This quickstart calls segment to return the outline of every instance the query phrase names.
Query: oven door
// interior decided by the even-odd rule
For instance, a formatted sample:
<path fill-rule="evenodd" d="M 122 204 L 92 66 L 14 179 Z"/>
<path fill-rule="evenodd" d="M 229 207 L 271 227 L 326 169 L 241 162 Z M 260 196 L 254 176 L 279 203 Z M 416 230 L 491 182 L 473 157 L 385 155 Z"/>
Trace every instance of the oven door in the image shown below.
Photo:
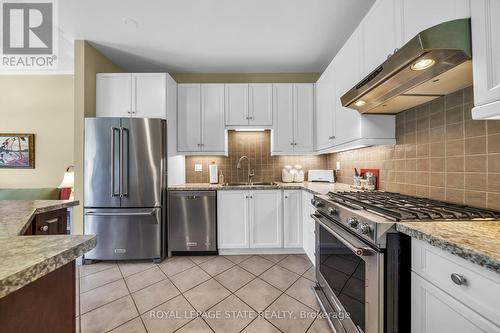
<path fill-rule="evenodd" d="M 332 327 L 341 325 L 346 333 L 383 333 L 383 327 L 383 253 L 378 249 L 372 247 L 333 221 L 317 212 L 311 216 L 316 222 L 316 276 L 320 291 L 324 294 L 322 298 L 327 300 L 329 304 L 322 304 L 324 308 L 330 308 L 334 313 L 329 315 Z"/>

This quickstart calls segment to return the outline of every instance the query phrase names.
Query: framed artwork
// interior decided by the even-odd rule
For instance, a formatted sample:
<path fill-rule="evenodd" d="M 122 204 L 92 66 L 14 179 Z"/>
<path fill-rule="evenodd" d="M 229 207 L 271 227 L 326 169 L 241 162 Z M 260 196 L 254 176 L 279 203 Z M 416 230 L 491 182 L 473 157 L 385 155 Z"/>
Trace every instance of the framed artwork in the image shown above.
<path fill-rule="evenodd" d="M 20 134 L 0 133 L 0 168 L 35 168 L 34 159 L 34 134 Z"/>

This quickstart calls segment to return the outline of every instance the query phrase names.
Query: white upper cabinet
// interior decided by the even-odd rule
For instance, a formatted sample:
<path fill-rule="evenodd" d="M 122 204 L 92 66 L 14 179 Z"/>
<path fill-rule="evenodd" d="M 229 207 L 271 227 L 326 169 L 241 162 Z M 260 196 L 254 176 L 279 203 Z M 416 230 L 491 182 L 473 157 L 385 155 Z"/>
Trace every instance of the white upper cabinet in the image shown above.
<path fill-rule="evenodd" d="M 280 190 L 257 190 L 249 192 L 249 203 L 250 239 L 250 248 L 279 248 L 283 247 L 283 232 L 282 203 L 282 194 Z"/>
<path fill-rule="evenodd" d="M 125 73 L 101 73 L 96 75 L 96 116 L 101 117 L 127 117 L 131 116 L 132 105 L 131 80 L 131 74 Z"/>
<path fill-rule="evenodd" d="M 396 48 L 400 47 L 401 41 L 401 13 L 400 4 L 401 0 L 377 0 L 365 17 L 360 25 L 361 31 L 361 38 L 363 50 L 363 76 L 364 76 L 376 69 L 379 65 L 387 59 L 388 55 L 392 55 Z M 419 2 L 416 0 L 410 0 L 414 2 Z"/>
<path fill-rule="evenodd" d="M 361 138 L 361 121 L 363 116 L 356 110 L 341 106 L 341 96 L 354 86 L 360 79 L 360 58 L 361 50 L 360 37 L 358 31 L 355 31 L 339 52 L 331 64 L 336 77 L 335 86 L 335 133 L 334 144 L 338 145 Z"/>
<path fill-rule="evenodd" d="M 166 79 L 165 74 L 159 73 L 134 73 L 132 76 L 132 104 L 135 117 L 160 118 L 166 118 Z"/>
<path fill-rule="evenodd" d="M 329 65 L 316 84 L 316 148 L 318 151 L 332 147 L 335 133 L 334 132 L 335 127 L 334 126 L 335 104 L 336 104 L 335 97 L 335 85 L 333 71 L 333 66 Z"/>
<path fill-rule="evenodd" d="M 437 1 L 433 0 L 400 0 L 402 8 L 403 18 L 403 45 L 423 30 L 444 22 L 457 19 L 470 17 L 470 0 L 441 0 Z M 476 0 L 471 1 L 476 3 Z"/>
<path fill-rule="evenodd" d="M 226 110 L 225 125 L 230 127 L 249 126 L 260 126 L 267 127 L 272 126 L 273 119 L 272 114 L 272 84 L 225 84 L 225 106 Z"/>
<path fill-rule="evenodd" d="M 224 123 L 224 84 L 203 84 L 201 87 L 201 130 L 202 136 L 201 147 L 204 152 L 226 152 L 226 133 Z"/>
<path fill-rule="evenodd" d="M 302 153 L 314 151 L 314 84 L 305 83 L 301 84 L 273 84 L 273 140 L 272 153 Z"/>
<path fill-rule="evenodd" d="M 474 102 L 474 107 L 472 111 L 472 115 L 473 119 L 500 119 L 500 15 L 500 1 L 496 0 L 473 0 L 471 3 L 471 15 L 473 58 Z"/>
<path fill-rule="evenodd" d="M 99 117 L 127 117 L 158 118 L 165 119 L 167 115 L 167 78 L 168 74 L 164 73 L 100 73 L 96 75 L 96 115 Z"/>
<path fill-rule="evenodd" d="M 248 94 L 249 90 L 248 84 L 225 84 L 225 124 L 228 126 L 241 126 L 248 125 L 249 118 L 248 113 Z"/>
<path fill-rule="evenodd" d="M 293 98 L 294 98 L 293 108 L 294 122 L 294 145 L 293 150 L 296 152 L 312 152 L 314 149 L 314 95 L 315 97 L 314 85 L 305 83 L 306 84 L 294 84 Z"/>
<path fill-rule="evenodd" d="M 201 84 L 178 84 L 178 124 L 177 128 L 178 132 L 178 151 L 183 152 L 200 151 L 201 149 L 201 98 Z"/>
<path fill-rule="evenodd" d="M 273 146 L 272 150 L 275 151 L 288 152 L 293 151 L 293 97 L 293 84 L 275 84 L 273 87 L 273 115 L 274 119 L 273 136 Z"/>
<path fill-rule="evenodd" d="M 284 200 L 283 198 L 284 224 L 284 248 L 302 248 L 302 228 L 303 224 L 302 215 L 302 190 L 284 190 L 283 192 Z"/>
<path fill-rule="evenodd" d="M 178 152 L 202 152 L 205 154 L 221 154 L 223 155 L 227 153 L 227 133 L 224 126 L 224 84 L 178 84 Z"/>
<path fill-rule="evenodd" d="M 255 126 L 272 126 L 273 120 L 273 116 L 272 109 L 273 105 L 272 101 L 273 93 L 272 88 L 272 84 L 249 84 L 249 112 L 248 114 L 249 120 L 248 124 Z"/>

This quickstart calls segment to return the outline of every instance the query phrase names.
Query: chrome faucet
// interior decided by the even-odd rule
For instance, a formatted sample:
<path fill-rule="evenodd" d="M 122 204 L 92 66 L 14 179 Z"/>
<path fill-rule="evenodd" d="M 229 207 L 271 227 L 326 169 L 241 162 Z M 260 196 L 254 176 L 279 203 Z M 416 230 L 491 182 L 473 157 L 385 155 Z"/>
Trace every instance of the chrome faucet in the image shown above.
<path fill-rule="evenodd" d="M 251 167 L 249 158 L 246 156 L 241 156 L 239 160 L 237 165 L 237 169 L 241 169 L 241 163 L 243 159 L 246 159 L 248 163 L 248 184 L 252 184 L 252 177 L 255 175 L 254 170 L 251 170 Z"/>

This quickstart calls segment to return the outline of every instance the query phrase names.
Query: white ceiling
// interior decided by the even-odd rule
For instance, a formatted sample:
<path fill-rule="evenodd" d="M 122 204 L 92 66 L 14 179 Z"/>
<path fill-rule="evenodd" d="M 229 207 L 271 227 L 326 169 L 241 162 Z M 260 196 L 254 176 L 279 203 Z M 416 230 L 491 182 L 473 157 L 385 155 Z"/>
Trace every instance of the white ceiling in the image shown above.
<path fill-rule="evenodd" d="M 87 40 L 117 64 L 131 71 L 158 71 L 203 73 L 228 72 L 322 72 L 368 10 L 375 0 L 63 0 L 58 2 L 59 10 L 59 25 L 64 32 L 73 38 Z"/>

